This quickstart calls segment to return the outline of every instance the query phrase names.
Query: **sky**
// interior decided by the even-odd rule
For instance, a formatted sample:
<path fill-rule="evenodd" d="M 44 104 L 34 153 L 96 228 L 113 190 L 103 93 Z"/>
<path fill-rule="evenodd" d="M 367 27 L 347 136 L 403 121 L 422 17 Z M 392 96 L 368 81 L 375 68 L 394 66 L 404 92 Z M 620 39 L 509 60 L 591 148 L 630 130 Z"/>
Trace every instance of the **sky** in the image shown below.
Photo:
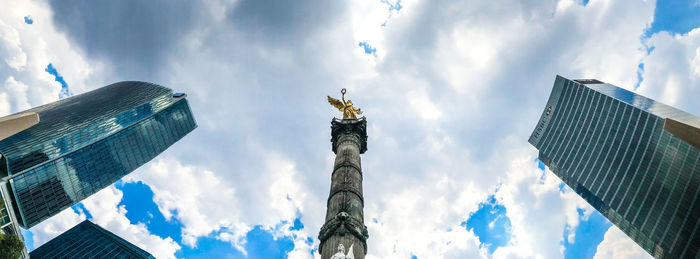
<path fill-rule="evenodd" d="M 340 97 L 340 89 L 347 88 L 349 99 L 364 112 L 368 122 L 368 151 L 362 156 L 366 223 L 369 233 L 367 258 L 645 258 L 651 257 L 583 200 L 536 159 L 538 151 L 527 142 L 551 91 L 555 76 L 599 79 L 695 114 L 700 112 L 700 1 L 664 1 L 642 0 L 448 1 L 444 0 L 290 1 L 281 0 L 151 1 L 20 1 L 0 0 L 0 117 L 120 81 L 133 80 L 153 82 L 187 94 L 198 128 L 153 160 L 112 185 L 23 233 L 30 251 L 87 218 L 160 258 L 319 258 L 317 236 L 324 219 L 333 159 L 330 140 L 330 120 L 342 115 L 327 103 L 326 96 Z"/>

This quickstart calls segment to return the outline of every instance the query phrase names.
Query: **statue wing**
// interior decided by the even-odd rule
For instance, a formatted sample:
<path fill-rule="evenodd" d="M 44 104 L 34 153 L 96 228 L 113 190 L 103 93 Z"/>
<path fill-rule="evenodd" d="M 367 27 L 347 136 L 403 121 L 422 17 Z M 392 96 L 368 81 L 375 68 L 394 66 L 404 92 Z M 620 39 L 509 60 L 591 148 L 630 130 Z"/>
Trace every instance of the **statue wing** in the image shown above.
<path fill-rule="evenodd" d="M 349 248 L 348 252 L 345 257 L 347 259 L 355 259 L 354 257 L 353 248 L 354 244 L 351 244 L 350 248 Z"/>
<path fill-rule="evenodd" d="M 340 100 L 333 98 L 329 96 L 328 97 L 328 102 L 335 107 L 341 111 L 344 111 L 345 106 Z"/>

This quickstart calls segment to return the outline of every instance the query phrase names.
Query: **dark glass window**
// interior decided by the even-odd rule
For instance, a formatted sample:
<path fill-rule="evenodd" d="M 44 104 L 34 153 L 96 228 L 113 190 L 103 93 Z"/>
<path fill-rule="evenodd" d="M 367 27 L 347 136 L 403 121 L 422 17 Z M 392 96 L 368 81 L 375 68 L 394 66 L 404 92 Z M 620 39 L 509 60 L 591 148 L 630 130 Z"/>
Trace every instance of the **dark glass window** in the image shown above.
<path fill-rule="evenodd" d="M 623 89 L 607 84 L 582 84 L 558 76 L 552 94 L 556 99 L 550 99 L 544 111 L 554 106 L 551 113 L 543 112 L 540 121 L 548 120 L 546 124 L 539 122 L 529 141 L 539 149 L 539 156 L 550 169 L 589 203 L 652 255 L 667 258 L 696 258 L 700 244 L 700 181 L 700 152 L 694 147 L 664 130 L 664 119 L 668 117 L 682 121 L 700 121 L 697 117 Z"/>
<path fill-rule="evenodd" d="M 174 103 L 169 103 L 172 99 L 167 89 L 160 87 L 146 89 L 157 90 L 151 96 L 152 101 L 138 105 L 138 100 L 124 101 L 137 107 L 121 112 L 114 112 L 101 106 L 95 109 L 109 110 L 108 114 L 113 114 L 113 119 L 102 117 L 103 121 L 85 127 L 90 127 L 87 132 L 98 131 L 99 139 L 89 138 L 84 129 L 76 129 L 68 132 L 81 132 L 66 134 L 76 138 L 76 142 L 67 138 L 62 138 L 60 149 L 70 150 L 55 159 L 46 161 L 40 165 L 24 169 L 20 172 L 14 171 L 18 175 L 10 181 L 11 190 L 14 194 L 19 212 L 21 226 L 28 228 L 84 199 L 119 179 L 155 157 L 196 127 L 186 99 L 181 99 Z M 76 124 L 64 123 L 69 128 L 79 125 L 84 121 L 95 122 L 95 118 L 87 117 L 83 114 L 78 118 L 67 116 L 67 120 L 72 120 Z M 38 130 L 39 137 L 51 138 L 50 134 Z M 62 103 L 81 107 L 82 103 L 73 104 L 73 99 Z M 45 108 L 48 114 L 53 114 L 53 108 Z M 158 124 L 157 129 L 150 129 L 153 124 Z M 56 153 L 49 153 L 48 158 L 54 157 Z M 0 141 L 0 148 L 6 143 Z M 74 147 L 84 145 L 78 149 Z M 53 128 L 45 125 L 44 128 Z"/>

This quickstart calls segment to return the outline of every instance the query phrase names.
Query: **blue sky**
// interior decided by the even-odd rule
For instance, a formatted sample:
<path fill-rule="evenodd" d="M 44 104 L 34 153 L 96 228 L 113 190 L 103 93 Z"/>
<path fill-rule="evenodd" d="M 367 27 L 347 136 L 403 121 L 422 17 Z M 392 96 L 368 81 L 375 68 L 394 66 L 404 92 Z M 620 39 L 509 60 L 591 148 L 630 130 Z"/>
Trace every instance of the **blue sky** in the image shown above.
<path fill-rule="evenodd" d="M 247 243 L 244 247 L 248 254 L 247 257 L 239 251 L 231 249 L 230 244 L 215 239 L 212 235 L 198 240 L 197 248 L 186 248 L 176 253 L 176 257 L 188 258 L 282 258 L 295 246 L 289 237 L 276 238 L 260 226 L 256 226 L 246 234 Z M 119 205 L 124 205 L 127 211 L 126 216 L 133 224 L 144 222 L 151 233 L 162 237 L 172 237 L 178 242 L 182 241 L 177 239 L 181 236 L 180 231 L 180 224 L 175 220 L 171 222 L 166 221 L 162 214 L 160 213 L 156 204 L 152 202 L 153 193 L 148 186 L 140 182 L 134 183 L 117 183 L 117 188 L 123 191 L 124 195 Z M 297 230 L 303 229 L 303 224 L 300 219 L 296 219 L 290 229 Z"/>
<path fill-rule="evenodd" d="M 161 258 L 318 258 L 318 231 L 323 223 L 333 157 L 329 141 L 329 119 L 340 116 L 325 102 L 326 95 L 338 97 L 341 87 L 368 118 L 368 150 L 363 159 L 366 224 L 370 232 L 368 258 L 650 258 L 645 253 L 536 160 L 537 152 L 527 141 L 557 74 L 572 78 L 598 78 L 699 115 L 700 105 L 693 97 L 700 95 L 700 24 L 700 1 L 669 1 L 557 0 L 529 3 L 513 0 L 506 3 L 404 0 L 332 1 L 221 1 L 207 3 L 148 1 L 25 1 L 0 10 L 0 117 L 119 81 L 138 80 L 153 82 L 187 94 L 199 128 L 158 157 L 113 185 L 23 233 L 30 250 L 87 218 Z"/>
<path fill-rule="evenodd" d="M 693 0 L 682 0 L 680 1 L 658 1 L 654 13 L 654 21 L 647 32 L 646 36 L 663 31 L 670 32 L 676 34 L 686 34 L 691 30 L 698 27 L 700 23 L 700 2 Z"/>

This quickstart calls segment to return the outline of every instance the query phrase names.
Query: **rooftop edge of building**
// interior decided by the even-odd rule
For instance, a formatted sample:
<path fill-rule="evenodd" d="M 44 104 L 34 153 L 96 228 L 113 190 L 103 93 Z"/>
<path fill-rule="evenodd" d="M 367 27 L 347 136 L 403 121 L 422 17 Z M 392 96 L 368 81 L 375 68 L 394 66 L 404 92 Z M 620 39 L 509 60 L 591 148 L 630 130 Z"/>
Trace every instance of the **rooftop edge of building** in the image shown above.
<path fill-rule="evenodd" d="M 617 86 L 594 79 L 576 79 L 574 80 L 566 79 L 586 86 L 596 91 L 648 112 L 664 119 L 668 118 L 692 126 L 696 128 L 700 128 L 700 117 L 690 113 L 639 94 Z"/>
<path fill-rule="evenodd" d="M 664 119 L 664 129 L 668 131 L 687 142 L 696 148 L 700 149 L 700 117 L 649 98 L 623 88 L 594 79 L 577 79 L 573 80 L 557 75 L 548 100 L 540 119 L 533 132 L 528 140 L 533 146 L 538 147 L 539 138 L 544 128 L 546 128 L 549 122 L 548 116 L 552 111 L 557 109 L 556 104 L 558 100 L 565 82 L 572 82 L 576 84 L 583 85 L 593 90 L 629 105 L 647 112 L 660 118 Z"/>
<path fill-rule="evenodd" d="M 21 111 L 16 112 L 5 116 L 0 117 L 0 119 L 13 116 L 18 115 L 29 112 L 37 112 L 37 113 L 41 110 L 67 102 L 71 99 L 86 95 L 98 90 L 106 90 L 111 88 L 123 86 L 128 85 L 143 85 L 155 87 L 159 88 L 172 94 L 172 89 L 156 84 L 148 82 L 142 81 L 120 81 L 101 87 L 82 93 L 65 98 L 34 107 L 27 110 Z"/>
<path fill-rule="evenodd" d="M 99 233 L 103 233 L 105 237 L 114 242 L 114 243 L 130 253 L 128 257 L 137 258 L 135 257 L 148 258 L 155 258 L 150 253 L 107 230 L 92 222 L 91 220 L 86 219 L 67 230 L 30 252 L 30 256 L 39 256 L 48 255 L 56 251 L 42 251 L 56 247 L 60 247 L 63 245 L 56 245 L 55 242 L 66 241 L 62 239 L 71 238 L 69 237 L 76 234 L 73 232 L 82 231 L 86 231 L 87 229 L 91 229 Z"/>
<path fill-rule="evenodd" d="M 138 81 L 121 81 L 70 97 L 22 111 L 1 118 L 10 118 L 27 114 L 36 114 L 41 119 L 32 125 L 0 140 L 0 155 L 5 158 L 21 155 L 25 156 L 28 154 L 18 154 L 20 147 L 31 146 L 35 149 L 39 147 L 48 145 L 53 140 L 40 138 L 29 138 L 36 132 L 53 132 L 59 130 L 63 131 L 65 135 L 79 135 L 82 128 L 99 124 L 94 119 L 105 120 L 114 120 L 117 115 L 124 113 L 130 113 L 134 116 L 139 113 L 155 113 L 168 105 L 186 97 L 185 93 L 175 93 L 170 89 L 153 83 Z M 9 161 L 4 161 L 0 166 L 5 171 L 2 175 L 19 173 L 14 170 L 10 170 Z M 55 159 L 56 154 L 49 154 L 49 159 Z M 96 135 L 94 139 L 105 137 Z M 85 112 L 76 113 L 77 109 Z M 138 107 L 143 105 L 148 105 L 148 107 Z"/>

